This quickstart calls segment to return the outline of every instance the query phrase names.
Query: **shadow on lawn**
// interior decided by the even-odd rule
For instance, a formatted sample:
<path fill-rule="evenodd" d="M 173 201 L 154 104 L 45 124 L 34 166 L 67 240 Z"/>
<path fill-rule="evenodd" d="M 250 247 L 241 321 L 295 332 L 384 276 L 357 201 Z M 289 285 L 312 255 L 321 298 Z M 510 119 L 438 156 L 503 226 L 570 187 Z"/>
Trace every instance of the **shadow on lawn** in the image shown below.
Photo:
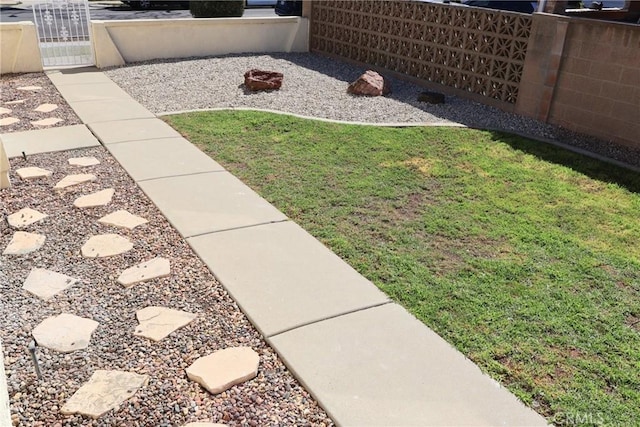
<path fill-rule="evenodd" d="M 640 150 L 615 145 L 597 138 L 579 134 L 552 124 L 544 123 L 531 118 L 503 111 L 497 108 L 475 102 L 458 97 L 447 96 L 445 104 L 428 104 L 417 100 L 419 94 L 427 89 L 406 81 L 390 77 L 392 92 L 387 97 L 412 106 L 442 119 L 464 124 L 468 127 L 483 130 L 495 130 L 518 133 L 528 129 L 530 134 L 538 133 L 556 141 L 565 142 L 582 149 L 635 166 L 640 166 Z M 355 65 L 314 53 L 292 54 L 284 54 L 272 53 L 271 57 L 291 62 L 297 65 L 320 73 L 345 82 L 345 91 L 348 84 L 354 81 L 365 71 L 366 67 Z"/>
<path fill-rule="evenodd" d="M 634 171 L 614 164 L 603 161 L 553 145 L 543 142 L 524 138 L 510 133 L 498 131 L 491 131 L 493 141 L 499 141 L 508 144 L 514 149 L 535 156 L 540 159 L 550 162 L 568 167 L 593 179 L 608 183 L 616 184 L 626 189 L 631 192 L 640 194 L 640 173 Z"/>

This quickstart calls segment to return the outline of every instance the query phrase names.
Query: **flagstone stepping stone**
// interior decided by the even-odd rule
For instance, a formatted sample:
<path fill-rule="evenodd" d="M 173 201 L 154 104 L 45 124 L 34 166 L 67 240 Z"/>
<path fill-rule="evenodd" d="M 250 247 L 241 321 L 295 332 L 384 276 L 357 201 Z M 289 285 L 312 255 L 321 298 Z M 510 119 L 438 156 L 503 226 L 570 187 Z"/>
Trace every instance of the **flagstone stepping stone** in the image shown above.
<path fill-rule="evenodd" d="M 42 168 L 36 167 L 26 167 L 22 168 L 16 169 L 16 172 L 21 179 L 35 179 L 44 177 L 48 177 L 52 175 L 51 171 Z"/>
<path fill-rule="evenodd" d="M 24 208 L 19 211 L 15 213 L 8 216 L 7 219 L 10 226 L 17 228 L 22 228 L 26 227 L 47 217 L 48 215 L 42 213 L 36 210 L 29 208 Z"/>
<path fill-rule="evenodd" d="M 103 415 L 110 410 L 117 408 L 120 404 L 134 395 L 142 386 L 146 385 L 148 379 L 148 375 L 141 375 L 129 372 L 110 370 L 96 370 L 87 383 L 77 390 L 62 407 L 60 411 L 62 414 L 69 415 L 78 413 L 96 419 Z"/>
<path fill-rule="evenodd" d="M 13 110 L 9 109 L 3 107 L 0 107 L 0 115 L 4 114 L 8 114 L 12 112 L 11 111 Z"/>
<path fill-rule="evenodd" d="M 33 125 L 40 126 L 48 126 L 56 124 L 63 121 L 63 119 L 52 117 L 53 118 L 40 119 L 42 120 L 35 121 L 31 121 L 32 126 Z"/>
<path fill-rule="evenodd" d="M 148 223 L 148 220 L 139 216 L 132 214 L 125 210 L 119 210 L 109 214 L 99 219 L 98 222 L 106 225 L 110 225 L 123 228 L 132 229 L 138 226 L 143 224 Z"/>
<path fill-rule="evenodd" d="M 106 234 L 102 235 L 93 236 L 82 246 L 81 250 L 82 256 L 89 258 L 106 257 L 121 254 L 130 250 L 133 248 L 133 244 L 125 237 L 114 234 Z"/>
<path fill-rule="evenodd" d="M 196 314 L 173 309 L 165 307 L 154 306 L 150 306 L 136 311 L 136 316 L 140 324 L 135 330 L 134 335 L 148 338 L 157 342 L 166 337 L 176 330 L 188 324 L 196 318 Z"/>
<path fill-rule="evenodd" d="M 37 250 L 41 248 L 45 242 L 47 236 L 39 234 L 16 231 L 2 255 L 23 255 Z"/>
<path fill-rule="evenodd" d="M 8 117 L 0 119 L 0 126 L 6 126 L 17 123 L 21 120 L 20 119 L 13 117 Z"/>
<path fill-rule="evenodd" d="M 47 113 L 51 112 L 57 109 L 59 105 L 55 104 L 51 104 L 45 103 L 47 104 L 42 104 L 33 110 L 37 112 Z"/>
<path fill-rule="evenodd" d="M 77 166 L 84 167 L 100 164 L 100 162 L 97 158 L 93 157 L 79 157 L 77 158 L 72 158 L 68 159 L 68 163 L 73 166 Z"/>
<path fill-rule="evenodd" d="M 218 351 L 210 355 L 199 358 L 190 366 L 185 370 L 189 379 L 198 383 L 203 386 L 206 390 L 213 394 L 224 392 L 234 385 L 247 381 L 255 377 L 257 374 L 259 362 L 259 355 L 252 349 L 248 347 L 233 347 Z"/>
<path fill-rule="evenodd" d="M 79 197 L 73 203 L 75 207 L 82 208 L 93 207 L 106 205 L 106 204 L 110 203 L 115 192 L 113 188 L 103 190 L 87 195 Z"/>
<path fill-rule="evenodd" d="M 32 334 L 39 346 L 45 347 L 59 352 L 66 353 L 81 349 L 88 347 L 91 336 L 94 330 L 98 327 L 99 323 L 91 319 L 81 317 L 71 314 L 63 313 L 57 316 L 51 316 L 44 320 L 33 329 Z"/>
<path fill-rule="evenodd" d="M 162 277 L 167 277 L 170 273 L 170 262 L 167 258 L 157 257 L 129 268 L 123 271 L 117 280 L 121 284 L 125 287 L 129 287 L 137 283 Z"/>
<path fill-rule="evenodd" d="M 57 189 L 60 189 L 75 185 L 82 183 L 96 180 L 96 176 L 92 174 L 78 174 L 74 175 L 67 175 L 53 187 Z"/>
<path fill-rule="evenodd" d="M 55 295 L 78 282 L 79 280 L 50 270 L 39 268 L 33 268 L 23 284 L 22 288 L 32 294 L 46 301 L 53 297 Z"/>
<path fill-rule="evenodd" d="M 42 89 L 42 87 L 40 86 L 25 86 L 21 87 L 18 87 L 17 90 L 30 91 L 37 91 Z"/>
<path fill-rule="evenodd" d="M 25 102 L 25 100 L 16 100 L 12 101 L 7 101 L 3 103 L 6 105 L 12 105 L 21 104 Z"/>

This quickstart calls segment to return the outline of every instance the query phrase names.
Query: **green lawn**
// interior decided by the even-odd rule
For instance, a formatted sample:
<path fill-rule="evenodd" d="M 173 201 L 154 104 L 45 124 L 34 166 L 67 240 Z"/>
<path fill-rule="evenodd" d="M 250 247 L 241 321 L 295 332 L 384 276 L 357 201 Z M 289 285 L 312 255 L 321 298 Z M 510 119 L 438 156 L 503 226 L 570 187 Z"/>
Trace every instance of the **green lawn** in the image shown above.
<path fill-rule="evenodd" d="M 550 421 L 561 421 L 577 417 L 619 425 L 635 425 L 640 419 L 640 180 L 637 174 L 546 145 L 507 134 L 456 128 L 386 128 L 333 124 L 264 113 L 229 111 L 170 116 L 165 119 L 195 144 L 332 249 L 374 283 Z"/>

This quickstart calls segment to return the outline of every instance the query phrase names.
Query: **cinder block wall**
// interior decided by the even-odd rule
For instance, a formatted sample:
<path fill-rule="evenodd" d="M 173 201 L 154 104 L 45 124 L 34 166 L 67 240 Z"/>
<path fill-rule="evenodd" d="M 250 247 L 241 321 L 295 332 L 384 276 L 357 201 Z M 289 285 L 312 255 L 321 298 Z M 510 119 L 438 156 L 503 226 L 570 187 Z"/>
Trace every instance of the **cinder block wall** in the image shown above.
<path fill-rule="evenodd" d="M 569 18 L 543 14 L 534 14 L 531 35 L 520 88 L 520 94 L 516 107 L 516 112 L 550 122 L 578 132 L 596 136 L 605 140 L 633 147 L 640 148 L 640 26 L 636 25 L 575 18 Z"/>

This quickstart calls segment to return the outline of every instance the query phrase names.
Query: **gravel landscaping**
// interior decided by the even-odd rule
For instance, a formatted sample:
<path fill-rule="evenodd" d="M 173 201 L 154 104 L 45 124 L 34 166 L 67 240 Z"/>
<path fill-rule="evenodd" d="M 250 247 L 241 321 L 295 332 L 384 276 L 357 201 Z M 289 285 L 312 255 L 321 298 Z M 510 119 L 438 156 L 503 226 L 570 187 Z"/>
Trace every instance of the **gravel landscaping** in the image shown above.
<path fill-rule="evenodd" d="M 4 350 L 13 426 L 182 426 L 188 422 L 209 421 L 234 426 L 333 426 L 333 422 L 297 381 L 194 252 L 108 152 L 101 147 L 35 155 L 11 159 L 11 188 L 0 190 L 0 254 L 7 246 L 17 230 L 9 225 L 6 217 L 28 206 L 49 216 L 21 230 L 47 236 L 43 248 L 24 255 L 0 255 L 0 334 Z M 391 78 L 392 94 L 386 97 L 362 98 L 346 94 L 346 86 L 365 70 L 361 68 L 313 54 L 277 54 L 269 55 L 234 55 L 202 59 L 151 61 L 105 70 L 105 74 L 156 115 L 189 110 L 224 108 L 260 108 L 335 120 L 374 123 L 426 124 L 457 123 L 484 129 L 500 129 L 564 143 L 640 167 L 640 150 L 617 146 L 456 97 L 447 97 L 444 105 L 421 104 L 416 98 L 425 88 Z M 0 118 L 17 117 L 17 122 L 0 126 L 0 134 L 82 123 L 43 73 L 1 76 L 1 107 L 5 109 Z M 60 408 L 98 370 L 120 370 L 149 376 L 148 384 L 117 408 L 96 420 L 80 415 L 63 415 Z M 250 347 L 260 355 L 257 377 L 214 396 L 188 378 L 184 370 L 200 357 L 228 347 Z M 63 354 L 43 347 L 36 349 L 44 378 L 37 380 L 28 350 L 34 328 L 48 317 L 68 313 L 100 322 L 87 347 Z M 149 306 L 164 306 L 198 315 L 195 320 L 158 342 L 134 335 L 137 326 L 136 311 Z M 21 288 L 26 278 L 34 268 L 44 268 L 76 278 L 78 282 L 45 302 Z M 124 236 L 133 241 L 133 249 L 111 257 L 83 258 L 81 248 L 91 236 L 108 233 Z M 123 270 L 157 257 L 170 259 L 171 275 L 124 287 L 117 281 Z M 251 67 L 284 72 L 284 85 L 280 91 L 252 93 L 244 88 L 242 75 Z M 149 221 L 130 230 L 96 222 L 99 218 L 122 208 Z M 75 199 L 108 188 L 116 189 L 112 201 L 105 206 L 80 209 L 72 206 Z M 59 190 L 53 186 L 68 174 L 93 173 L 98 179 Z M 24 181 L 16 173 L 17 168 L 38 166 L 53 171 L 50 177 Z M 85 167 L 71 166 L 67 159 L 94 155 L 101 164 Z M 49 126 L 36 126 L 31 122 L 54 117 L 63 120 Z M 57 108 L 47 113 L 34 111 L 41 104 L 55 104 Z M 33 90 L 18 90 L 25 86 L 41 87 Z"/>
<path fill-rule="evenodd" d="M 24 74 L 13 74 L 0 76 L 0 107 L 11 111 L 0 115 L 0 120 L 13 117 L 20 120 L 6 125 L 0 125 L 0 133 L 5 133 L 81 124 L 79 119 L 49 79 L 44 73 L 28 73 Z M 62 120 L 54 124 L 45 126 L 34 125 L 32 122 L 50 118 L 57 118 Z M 34 111 L 42 104 L 54 104 L 57 108 L 49 112 Z M 21 87 L 38 87 L 41 89 L 27 90 L 20 90 Z"/>
<path fill-rule="evenodd" d="M 187 110 L 221 108 L 253 108 L 268 109 L 321 118 L 370 123 L 431 123 L 452 122 L 483 129 L 499 129 L 529 135 L 536 138 L 551 139 L 640 167 L 640 151 L 618 146 L 593 138 L 578 135 L 563 129 L 450 95 L 442 105 L 434 105 L 417 102 L 417 96 L 426 89 L 404 81 L 391 79 L 392 94 L 386 97 L 364 98 L 346 94 L 347 85 L 361 75 L 365 69 L 318 55 L 305 53 L 263 55 L 233 55 L 200 59 L 176 60 L 156 60 L 104 70 L 109 77 L 148 109 L 157 114 Z M 253 68 L 283 72 L 285 81 L 280 91 L 255 93 L 244 90 L 243 76 L 246 71 Z"/>
<path fill-rule="evenodd" d="M 301 425 L 325 426 L 334 425 L 325 413 L 298 383 L 202 262 L 111 156 L 102 147 L 11 159 L 13 187 L 0 191 L 0 249 L 5 250 L 15 231 L 7 225 L 6 216 L 28 207 L 49 215 L 42 220 L 26 227 L 23 231 L 46 235 L 45 246 L 27 255 L 0 255 L 0 331 L 4 348 L 13 424 L 21 426 L 181 426 L 188 422 L 201 421 L 219 422 L 230 426 Z M 149 376 L 149 383 L 118 408 L 95 420 L 78 415 L 62 415 L 60 410 L 74 392 L 88 380 L 94 371 L 102 369 L 126 371 Z M 200 357 L 222 348 L 248 346 L 259 354 L 259 368 L 257 377 L 218 395 L 210 394 L 186 376 L 185 369 Z M 88 347 L 68 353 L 59 353 L 40 346 L 37 351 L 44 377 L 38 382 L 27 348 L 32 339 L 31 332 L 43 319 L 61 313 L 70 313 L 99 322 Z M 195 320 L 158 342 L 133 335 L 137 325 L 135 311 L 148 306 L 164 306 L 197 314 Z M 21 288 L 32 268 L 44 268 L 76 278 L 80 281 L 45 302 Z M 102 258 L 83 258 L 79 249 L 92 235 L 113 233 L 129 238 L 133 243 L 133 249 L 123 254 Z M 123 270 L 158 256 L 171 260 L 171 275 L 126 287 L 116 282 Z M 149 221 L 130 230 L 97 223 L 98 218 L 122 208 Z M 72 206 L 75 198 L 110 187 L 116 189 L 112 201 L 106 206 L 81 209 Z M 98 179 L 58 190 L 53 188 L 65 175 L 92 172 Z M 52 177 L 22 181 L 14 171 L 26 166 L 36 166 L 53 171 Z M 67 164 L 70 157 L 94 156 L 101 161 L 99 165 L 81 168 Z"/>

